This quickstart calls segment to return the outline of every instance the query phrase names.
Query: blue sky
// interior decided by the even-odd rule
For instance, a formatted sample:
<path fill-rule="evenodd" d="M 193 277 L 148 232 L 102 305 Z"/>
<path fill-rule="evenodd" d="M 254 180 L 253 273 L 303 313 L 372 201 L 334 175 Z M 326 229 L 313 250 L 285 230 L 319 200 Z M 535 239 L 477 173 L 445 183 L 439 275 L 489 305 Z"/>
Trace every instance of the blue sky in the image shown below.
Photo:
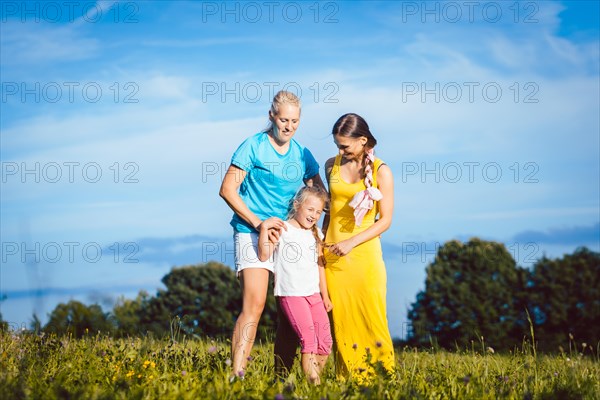
<path fill-rule="evenodd" d="M 425 268 L 438 246 L 449 240 L 476 237 L 504 242 L 520 265 L 529 266 L 542 255 L 557 257 L 581 245 L 600 250 L 600 62 L 599 3 L 595 1 L 451 2 L 195 2 L 172 1 L 108 2 L 8 2 L 2 2 L 0 29 L 1 114 L 0 118 L 2 173 L 1 212 L 2 256 L 0 290 L 8 298 L 0 304 L 2 316 L 14 326 L 27 325 L 35 311 L 43 321 L 58 302 L 76 299 L 110 306 L 118 295 L 133 297 L 141 288 L 153 293 L 171 267 L 217 259 L 231 265 L 230 210 L 216 193 L 235 147 L 245 138 L 265 127 L 272 93 L 284 87 L 302 96 L 302 121 L 296 139 L 310 148 L 321 165 L 337 152 L 329 133 L 338 116 L 351 111 L 365 116 L 379 142 L 376 153 L 390 165 L 395 177 L 395 209 L 393 227 L 382 237 L 388 273 L 388 314 L 393 336 L 405 334 L 406 311 L 424 285 Z"/>

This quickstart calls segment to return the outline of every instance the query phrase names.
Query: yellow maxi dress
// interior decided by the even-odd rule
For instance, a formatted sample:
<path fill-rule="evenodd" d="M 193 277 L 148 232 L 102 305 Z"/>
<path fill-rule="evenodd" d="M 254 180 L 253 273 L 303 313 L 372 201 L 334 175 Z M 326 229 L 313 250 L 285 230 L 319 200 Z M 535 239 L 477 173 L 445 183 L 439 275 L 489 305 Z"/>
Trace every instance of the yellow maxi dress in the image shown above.
<path fill-rule="evenodd" d="M 330 298 L 333 304 L 332 317 L 332 332 L 334 336 L 336 373 L 339 377 L 367 378 L 374 372 L 372 366 L 379 362 L 389 371 L 394 368 L 394 350 L 388 326 L 386 310 L 386 271 L 383 259 L 380 238 L 376 237 L 354 248 L 346 256 L 340 257 L 330 253 L 325 248 L 326 274 L 327 284 Z M 327 244 L 340 242 L 365 230 L 373 224 L 378 211 L 378 203 L 366 214 L 360 227 L 355 226 L 354 209 L 348 205 L 356 193 L 366 188 L 363 180 L 354 184 L 347 183 L 341 178 L 340 171 L 341 156 L 337 155 L 329 179 L 329 186 L 331 195 L 330 220 L 325 240 Z M 383 162 L 377 158 L 374 163 L 375 172 Z M 376 173 L 374 173 L 374 187 L 377 187 Z"/>

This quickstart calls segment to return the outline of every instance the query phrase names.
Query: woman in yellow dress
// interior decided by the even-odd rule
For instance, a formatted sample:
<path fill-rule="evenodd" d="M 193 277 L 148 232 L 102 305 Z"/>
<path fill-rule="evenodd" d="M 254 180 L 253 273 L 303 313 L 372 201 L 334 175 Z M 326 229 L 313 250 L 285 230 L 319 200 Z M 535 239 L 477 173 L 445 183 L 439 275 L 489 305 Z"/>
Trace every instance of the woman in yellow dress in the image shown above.
<path fill-rule="evenodd" d="M 379 236 L 391 226 L 393 208 L 393 177 L 390 168 L 379 159 L 374 157 L 373 150 L 377 142 L 364 119 L 357 114 L 346 114 L 338 119 L 333 128 L 334 141 L 339 150 L 339 155 L 328 160 L 325 166 L 331 199 L 329 215 L 324 224 L 326 229 L 325 270 L 329 293 L 333 305 L 332 316 L 332 332 L 334 336 L 336 368 L 337 377 L 352 377 L 366 379 L 374 373 L 373 366 L 379 363 L 388 371 L 392 371 L 395 365 L 393 345 L 388 327 L 386 309 L 386 273 Z"/>

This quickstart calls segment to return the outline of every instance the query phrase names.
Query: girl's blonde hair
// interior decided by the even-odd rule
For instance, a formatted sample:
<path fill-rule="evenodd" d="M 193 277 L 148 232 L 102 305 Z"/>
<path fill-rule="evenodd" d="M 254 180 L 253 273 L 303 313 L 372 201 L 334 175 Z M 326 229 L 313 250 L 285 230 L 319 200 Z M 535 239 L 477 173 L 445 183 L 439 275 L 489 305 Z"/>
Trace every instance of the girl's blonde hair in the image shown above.
<path fill-rule="evenodd" d="M 274 98 L 273 98 L 270 110 L 270 115 L 275 116 L 279 114 L 281 104 L 288 104 L 296 106 L 301 110 L 301 102 L 299 98 L 293 93 L 285 90 L 281 90 L 275 94 Z M 269 123 L 265 131 L 268 132 L 272 129 L 273 125 L 273 121 L 269 117 Z"/>
<path fill-rule="evenodd" d="M 288 219 L 293 219 L 300 205 L 304 203 L 308 197 L 312 196 L 316 197 L 323 202 L 323 208 L 326 209 L 328 205 L 329 199 L 329 195 L 324 189 L 319 186 L 313 186 L 305 186 L 300 189 L 296 194 L 293 199 L 290 205 L 290 209 L 288 213 Z M 312 226 L 312 231 L 316 241 L 318 244 L 322 245 L 324 244 L 320 237 L 319 237 L 317 225 L 316 224 Z"/>

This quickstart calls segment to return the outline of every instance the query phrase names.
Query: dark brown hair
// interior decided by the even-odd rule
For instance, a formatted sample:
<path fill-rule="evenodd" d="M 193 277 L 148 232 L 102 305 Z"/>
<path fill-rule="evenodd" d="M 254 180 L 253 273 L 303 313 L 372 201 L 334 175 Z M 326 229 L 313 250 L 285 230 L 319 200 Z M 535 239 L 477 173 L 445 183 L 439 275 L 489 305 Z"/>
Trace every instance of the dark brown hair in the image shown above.
<path fill-rule="evenodd" d="M 348 113 L 341 116 L 336 122 L 332 130 L 333 135 L 339 135 L 343 137 L 349 137 L 357 139 L 363 137 L 367 139 L 366 147 L 363 160 L 366 161 L 365 166 L 364 176 L 365 185 L 367 188 L 371 187 L 373 180 L 373 170 L 374 166 L 372 161 L 368 159 L 367 151 L 371 151 L 376 146 L 377 141 L 371 132 L 367 123 L 361 116 L 353 113 Z"/>
<path fill-rule="evenodd" d="M 353 113 L 348 113 L 341 116 L 336 122 L 333 127 L 332 132 L 333 136 L 338 135 L 345 137 L 359 138 L 363 137 L 367 138 L 367 147 L 372 148 L 376 147 L 377 141 L 371 132 L 367 123 L 361 116 Z"/>

